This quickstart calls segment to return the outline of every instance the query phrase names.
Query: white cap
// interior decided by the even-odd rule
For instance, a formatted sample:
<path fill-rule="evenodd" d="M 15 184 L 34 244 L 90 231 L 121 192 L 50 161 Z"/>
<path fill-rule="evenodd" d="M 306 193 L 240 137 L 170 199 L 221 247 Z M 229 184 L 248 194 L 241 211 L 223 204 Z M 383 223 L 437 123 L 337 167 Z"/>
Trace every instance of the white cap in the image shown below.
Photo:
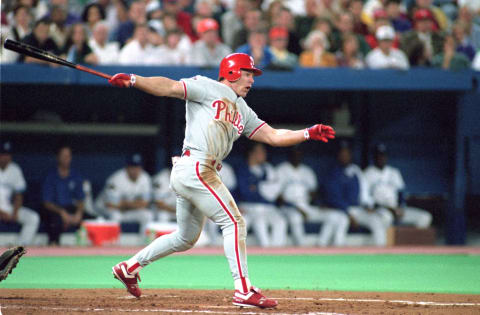
<path fill-rule="evenodd" d="M 394 29 L 390 26 L 389 25 L 385 25 L 379 27 L 376 32 L 376 36 L 377 40 L 393 40 L 395 37 L 395 33 Z"/>

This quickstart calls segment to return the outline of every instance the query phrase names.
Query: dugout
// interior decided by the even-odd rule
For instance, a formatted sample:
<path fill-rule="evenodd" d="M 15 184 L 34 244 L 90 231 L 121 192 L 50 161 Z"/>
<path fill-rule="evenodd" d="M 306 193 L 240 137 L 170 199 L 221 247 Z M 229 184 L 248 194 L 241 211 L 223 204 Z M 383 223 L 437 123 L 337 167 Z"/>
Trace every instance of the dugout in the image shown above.
<path fill-rule="evenodd" d="M 480 112 L 479 72 L 450 72 L 434 69 L 413 69 L 408 71 L 378 70 L 324 69 L 320 70 L 298 68 L 290 72 L 267 72 L 257 80 L 246 100 L 259 116 L 275 126 L 303 127 L 319 122 L 333 124 L 340 137 L 351 140 L 354 145 L 355 162 L 363 166 L 369 163 L 369 150 L 376 143 L 382 141 L 388 145 L 391 164 L 401 169 L 412 201 L 418 204 L 433 205 L 434 225 L 444 231 L 447 244 L 464 244 L 467 227 L 480 232 L 478 197 L 480 193 Z M 145 156 L 147 172 L 154 173 L 165 166 L 171 154 L 179 154 L 184 130 L 184 109 L 181 101 L 155 97 L 133 89 L 129 90 L 110 87 L 105 80 L 68 68 L 53 68 L 37 65 L 1 65 L 1 80 L 0 132 L 14 141 L 16 149 L 15 159 L 22 167 L 29 186 L 27 202 L 35 203 L 39 201 L 39 186 L 48 169 L 54 165 L 54 148 L 59 142 L 70 141 L 74 149 L 73 165 L 92 181 L 95 193 L 100 190 L 107 176 L 124 165 L 125 154 L 140 150 Z M 100 71 L 108 73 L 126 72 L 149 76 L 161 74 L 175 79 L 200 74 L 213 78 L 217 78 L 217 70 L 180 67 L 97 67 Z M 328 144 L 309 143 L 302 145 L 306 153 L 306 163 L 314 167 L 320 180 L 334 158 L 335 143 Z M 270 161 L 275 164 L 286 158 L 286 149 L 270 148 L 269 153 Z M 229 161 L 234 165 L 241 159 L 244 140 L 235 146 Z"/>

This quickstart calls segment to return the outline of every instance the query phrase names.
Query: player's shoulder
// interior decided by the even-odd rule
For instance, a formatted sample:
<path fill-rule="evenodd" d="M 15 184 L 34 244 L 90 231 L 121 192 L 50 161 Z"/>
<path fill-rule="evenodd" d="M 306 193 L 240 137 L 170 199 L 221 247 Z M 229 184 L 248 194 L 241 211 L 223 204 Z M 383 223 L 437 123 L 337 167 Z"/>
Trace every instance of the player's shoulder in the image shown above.
<path fill-rule="evenodd" d="M 378 171 L 378 168 L 373 165 L 370 165 L 365 169 L 364 173 L 366 174 L 370 174 L 374 173 Z"/>
<path fill-rule="evenodd" d="M 14 162 L 10 162 L 8 165 L 7 170 L 8 172 L 15 173 L 21 173 L 21 169 L 19 165 L 18 164 Z"/>
<path fill-rule="evenodd" d="M 108 181 L 120 181 L 126 179 L 128 175 L 125 168 L 120 168 L 122 169 L 119 169 L 112 174 L 110 176 L 107 180 Z"/>

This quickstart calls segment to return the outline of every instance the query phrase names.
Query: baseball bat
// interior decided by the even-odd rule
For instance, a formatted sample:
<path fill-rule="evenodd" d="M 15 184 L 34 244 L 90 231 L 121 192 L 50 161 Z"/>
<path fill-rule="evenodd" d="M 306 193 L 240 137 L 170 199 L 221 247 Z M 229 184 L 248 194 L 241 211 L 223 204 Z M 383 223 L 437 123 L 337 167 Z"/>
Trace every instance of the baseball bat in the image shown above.
<path fill-rule="evenodd" d="M 69 67 L 108 79 L 112 78 L 110 75 L 91 69 L 87 67 L 70 62 L 46 51 L 40 49 L 14 40 L 7 39 L 4 44 L 5 48 L 16 52 L 25 55 L 38 59 L 57 64 Z"/>

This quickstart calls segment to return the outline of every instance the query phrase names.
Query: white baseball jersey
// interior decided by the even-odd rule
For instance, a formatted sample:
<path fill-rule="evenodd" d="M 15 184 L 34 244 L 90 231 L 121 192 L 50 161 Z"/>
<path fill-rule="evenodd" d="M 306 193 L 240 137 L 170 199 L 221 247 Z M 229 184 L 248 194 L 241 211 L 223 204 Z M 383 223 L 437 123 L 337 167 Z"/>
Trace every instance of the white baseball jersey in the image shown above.
<path fill-rule="evenodd" d="M 171 206 L 175 207 L 176 203 L 176 196 L 174 192 L 170 187 L 170 180 L 171 168 L 166 168 L 153 177 L 152 181 L 153 183 L 153 201 L 162 201 Z"/>
<path fill-rule="evenodd" d="M 399 190 L 403 190 L 405 187 L 404 181 L 398 169 L 387 165 L 382 169 L 372 165 L 365 170 L 365 179 L 368 185 L 369 193 L 377 204 L 392 207 L 398 207 L 398 194 Z"/>
<path fill-rule="evenodd" d="M 130 201 L 139 200 L 150 201 L 152 192 L 151 185 L 151 177 L 143 170 L 136 181 L 132 181 L 128 176 L 126 169 L 122 168 L 110 176 L 107 180 L 104 195 L 104 201 L 116 204 L 123 200 Z"/>
<path fill-rule="evenodd" d="M 295 204 L 299 202 L 309 204 L 311 200 L 310 192 L 317 189 L 317 180 L 315 172 L 309 167 L 301 163 L 298 167 L 294 167 L 290 162 L 283 162 L 277 166 L 277 172 L 279 175 L 283 185 L 283 190 L 282 192 L 284 200 Z"/>
<path fill-rule="evenodd" d="M 186 101 L 186 128 L 183 149 L 192 149 L 197 150 L 206 155 L 205 158 L 220 161 L 228 155 L 232 148 L 233 142 L 243 134 L 250 138 L 254 135 L 257 130 L 266 123 L 259 119 L 256 114 L 246 103 L 242 97 L 238 96 L 231 88 L 220 82 L 201 76 L 194 76 L 196 77 L 181 80 L 184 86 L 185 97 Z"/>
<path fill-rule="evenodd" d="M 260 195 L 268 201 L 273 202 L 279 197 L 282 188 L 282 184 L 276 171 L 274 167 L 268 162 L 263 163 L 259 165 L 249 166 L 250 171 L 258 177 L 265 177 L 265 180 L 260 181 L 258 184 L 258 190 Z"/>
<path fill-rule="evenodd" d="M 11 213 L 13 210 L 12 198 L 14 194 L 19 193 L 23 193 L 26 188 L 26 183 L 21 170 L 19 166 L 15 162 L 10 162 L 5 169 L 0 169 L 0 210 Z"/>

